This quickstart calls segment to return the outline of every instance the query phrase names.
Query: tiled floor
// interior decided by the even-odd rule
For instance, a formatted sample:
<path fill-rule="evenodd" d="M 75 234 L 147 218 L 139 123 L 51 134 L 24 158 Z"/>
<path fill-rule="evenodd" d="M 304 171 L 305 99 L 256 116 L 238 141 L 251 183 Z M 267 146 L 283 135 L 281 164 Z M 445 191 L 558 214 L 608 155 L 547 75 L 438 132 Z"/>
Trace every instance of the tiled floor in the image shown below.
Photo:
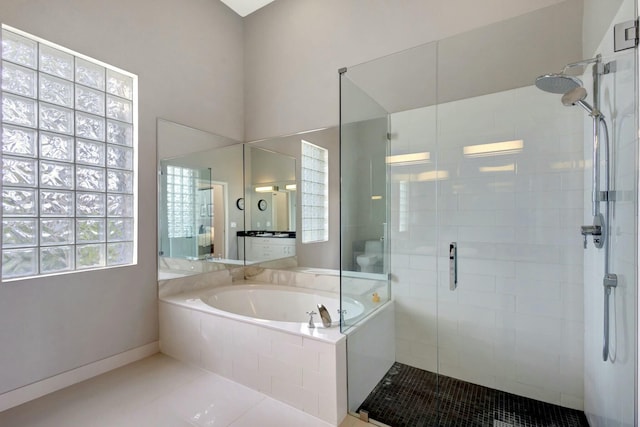
<path fill-rule="evenodd" d="M 473 384 L 398 363 L 395 363 L 362 404 L 360 409 L 367 410 L 371 419 L 396 427 L 430 427 L 434 426 L 447 427 L 589 427 L 583 412 L 573 410 Z"/>
<path fill-rule="evenodd" d="M 329 427 L 327 423 L 246 387 L 219 376 L 182 363 L 161 354 L 153 356 L 0 413 L 0 427 L 190 427 L 194 426 L 227 427 Z M 343 422 L 342 427 L 359 427 L 370 426 L 350 417 Z"/>

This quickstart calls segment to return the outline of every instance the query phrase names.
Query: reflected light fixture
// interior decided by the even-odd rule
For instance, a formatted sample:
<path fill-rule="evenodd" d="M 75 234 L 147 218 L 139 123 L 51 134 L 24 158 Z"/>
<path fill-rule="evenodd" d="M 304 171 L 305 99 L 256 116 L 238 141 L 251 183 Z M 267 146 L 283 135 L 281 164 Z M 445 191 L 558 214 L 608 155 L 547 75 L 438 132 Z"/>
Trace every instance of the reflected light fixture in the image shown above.
<path fill-rule="evenodd" d="M 430 152 L 416 152 L 418 153 L 413 153 L 394 155 L 386 156 L 385 160 L 387 164 L 397 166 L 417 164 L 428 163 L 430 160 Z"/>
<path fill-rule="evenodd" d="M 436 170 L 427 172 L 408 174 L 392 174 L 391 179 L 392 177 L 393 182 L 398 182 L 402 183 L 403 181 L 410 182 L 419 182 L 432 181 L 445 180 L 449 179 L 449 174 L 448 170 Z"/>
<path fill-rule="evenodd" d="M 508 172 L 514 172 L 516 169 L 516 165 L 513 163 L 501 166 L 484 166 L 479 168 L 480 173 L 487 173 Z"/>
<path fill-rule="evenodd" d="M 449 172 L 446 170 L 435 170 L 433 171 L 425 172 L 414 175 L 415 177 L 415 181 L 422 181 L 420 182 L 428 181 L 432 181 L 445 180 L 449 178 Z"/>
<path fill-rule="evenodd" d="M 276 186 L 262 186 L 258 187 L 255 187 L 255 191 L 258 192 L 267 192 L 278 191 L 278 187 Z"/>
<path fill-rule="evenodd" d="M 372 197 L 371 195 L 371 200 L 382 200 L 383 197 L 380 195 L 373 195 Z"/>
<path fill-rule="evenodd" d="M 513 154 L 521 152 L 524 145 L 523 140 L 514 140 L 512 141 L 507 141 L 501 142 L 467 146 L 463 147 L 463 154 L 467 157 L 478 157 L 502 155 Z"/>
<path fill-rule="evenodd" d="M 288 184 L 284 186 L 286 190 L 295 191 L 297 187 L 297 185 L 296 184 Z"/>

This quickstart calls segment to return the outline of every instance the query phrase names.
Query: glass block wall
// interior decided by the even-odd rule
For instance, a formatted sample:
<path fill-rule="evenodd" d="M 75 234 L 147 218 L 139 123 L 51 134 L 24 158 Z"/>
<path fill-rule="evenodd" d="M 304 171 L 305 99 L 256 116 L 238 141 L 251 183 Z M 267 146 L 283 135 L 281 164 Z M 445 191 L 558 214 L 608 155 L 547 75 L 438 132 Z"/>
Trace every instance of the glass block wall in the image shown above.
<path fill-rule="evenodd" d="M 106 65 L 3 26 L 2 35 L 2 150 L 2 279 L 8 279 L 131 264 L 135 261 L 135 162 L 134 125 L 136 76 L 110 67 Z"/>
<path fill-rule="evenodd" d="M 199 170 L 169 165 L 166 170 L 167 180 L 166 190 L 167 210 L 167 218 L 168 236 L 170 239 L 177 238 L 189 238 L 195 236 L 195 224 L 196 214 L 195 210 L 196 196 L 196 182 L 199 177 Z"/>
<path fill-rule="evenodd" d="M 302 217 L 301 236 L 302 243 L 322 242 L 328 240 L 328 150 L 306 141 L 302 139 L 301 144 L 302 153 L 301 162 L 301 182 L 302 190 L 301 195 Z"/>

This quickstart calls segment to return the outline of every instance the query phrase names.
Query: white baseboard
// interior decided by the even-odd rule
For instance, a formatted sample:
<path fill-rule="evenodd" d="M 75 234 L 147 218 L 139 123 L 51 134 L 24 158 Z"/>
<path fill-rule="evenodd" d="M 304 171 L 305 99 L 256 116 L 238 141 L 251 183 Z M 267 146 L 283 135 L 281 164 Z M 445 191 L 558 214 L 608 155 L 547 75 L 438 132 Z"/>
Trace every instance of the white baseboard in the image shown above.
<path fill-rule="evenodd" d="M 50 393 L 83 381 L 144 358 L 151 356 L 159 351 L 159 342 L 158 341 L 97 361 L 11 391 L 0 394 L 0 412 L 35 399 Z"/>

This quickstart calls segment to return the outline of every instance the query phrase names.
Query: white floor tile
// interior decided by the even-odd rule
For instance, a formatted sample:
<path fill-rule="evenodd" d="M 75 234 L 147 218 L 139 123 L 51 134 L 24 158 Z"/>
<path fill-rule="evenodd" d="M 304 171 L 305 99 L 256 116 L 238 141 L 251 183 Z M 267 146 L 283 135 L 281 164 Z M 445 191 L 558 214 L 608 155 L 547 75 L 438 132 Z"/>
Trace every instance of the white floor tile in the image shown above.
<path fill-rule="evenodd" d="M 257 427 L 301 427 L 329 427 L 327 423 L 296 409 L 274 400 L 256 391 L 217 375 L 185 364 L 162 354 L 159 354 L 0 413 L 0 427 L 67 427 L 71 426 L 94 427 Z"/>
<path fill-rule="evenodd" d="M 258 405 L 229 426 L 230 427 L 298 427 L 302 426 L 307 427 L 330 427 L 330 424 L 309 415 L 292 407 L 270 398 L 266 398 Z"/>
<path fill-rule="evenodd" d="M 253 390 L 216 375 L 205 373 L 204 377 L 182 387 L 154 402 L 154 404 L 177 416 L 182 420 L 186 420 L 196 426 L 227 426 L 261 402 L 265 396 Z"/>

